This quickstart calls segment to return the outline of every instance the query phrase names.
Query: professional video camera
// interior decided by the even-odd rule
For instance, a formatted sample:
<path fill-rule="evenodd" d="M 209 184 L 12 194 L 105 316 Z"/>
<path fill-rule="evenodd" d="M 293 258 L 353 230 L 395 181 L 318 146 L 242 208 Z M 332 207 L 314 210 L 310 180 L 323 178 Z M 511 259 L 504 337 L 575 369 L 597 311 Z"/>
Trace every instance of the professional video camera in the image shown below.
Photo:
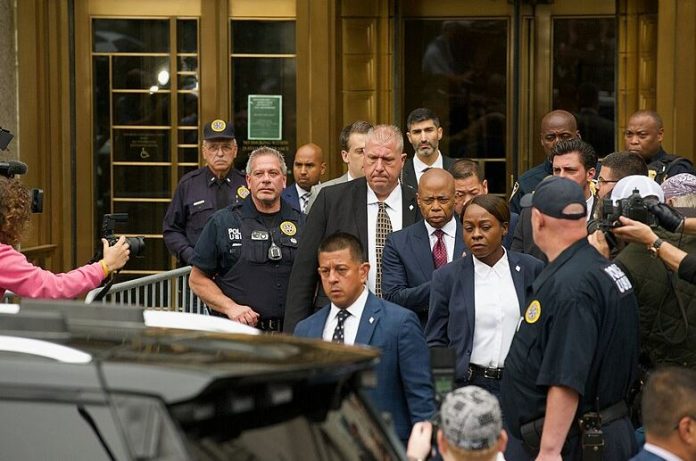
<path fill-rule="evenodd" d="M 112 246 L 118 241 L 118 237 L 114 234 L 114 230 L 116 223 L 128 223 L 128 213 L 115 213 L 113 214 L 105 214 L 103 218 L 102 229 L 102 237 L 107 240 L 110 246 Z M 145 246 L 144 237 L 127 237 L 126 240 L 129 246 L 131 256 L 140 257 L 144 254 Z"/>
<path fill-rule="evenodd" d="M 12 178 L 16 175 L 22 175 L 27 173 L 27 165 L 22 162 L 14 160 L 9 160 L 7 161 L 0 161 L 0 175 L 4 176 L 8 178 Z M 34 188 L 30 190 L 32 199 L 31 206 L 32 213 L 41 213 L 43 210 L 43 189 Z M 0 151 L 5 151 L 13 138 L 13 135 L 7 130 L 0 127 Z"/>

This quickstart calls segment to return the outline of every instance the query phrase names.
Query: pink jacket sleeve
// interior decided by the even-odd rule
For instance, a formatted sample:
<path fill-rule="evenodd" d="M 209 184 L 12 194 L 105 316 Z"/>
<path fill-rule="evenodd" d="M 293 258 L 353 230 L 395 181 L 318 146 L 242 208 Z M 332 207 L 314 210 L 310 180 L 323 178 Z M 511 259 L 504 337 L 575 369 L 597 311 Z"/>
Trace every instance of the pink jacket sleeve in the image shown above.
<path fill-rule="evenodd" d="M 57 274 L 44 270 L 29 263 L 24 255 L 8 245 L 0 243 L 0 293 L 9 290 L 22 297 L 31 298 L 74 298 L 98 286 L 104 278 L 104 274 L 99 262 L 83 266 L 67 273 Z"/>

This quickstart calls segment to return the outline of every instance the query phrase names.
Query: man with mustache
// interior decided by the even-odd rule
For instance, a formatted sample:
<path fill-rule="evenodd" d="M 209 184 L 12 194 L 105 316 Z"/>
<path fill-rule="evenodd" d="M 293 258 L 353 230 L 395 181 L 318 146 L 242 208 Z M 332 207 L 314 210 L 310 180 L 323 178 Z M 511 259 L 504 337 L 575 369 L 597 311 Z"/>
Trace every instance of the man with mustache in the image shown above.
<path fill-rule="evenodd" d="M 317 287 L 319 276 L 317 272 L 317 252 L 319 244 L 324 238 L 336 232 L 346 232 L 358 237 L 364 248 L 364 256 L 371 266 L 367 278 L 369 289 L 381 298 L 381 265 L 383 246 L 388 234 L 414 223 L 420 216 L 414 191 L 409 187 L 398 183 L 406 156 L 403 152 L 403 136 L 398 127 L 390 125 L 378 125 L 371 129 L 366 136 L 363 169 L 366 176 L 345 183 L 322 188 L 309 214 L 290 278 L 285 310 L 284 331 L 290 333 L 294 331 L 296 323 L 312 314 L 315 307 L 321 307 L 329 302 L 321 287 Z"/>
<path fill-rule="evenodd" d="M 432 168 L 442 168 L 448 170 L 455 160 L 443 155 L 438 147 L 443 135 L 443 129 L 440 125 L 439 117 L 428 108 L 419 108 L 412 111 L 407 118 L 407 138 L 412 145 L 415 153 L 414 157 L 406 161 L 403 170 L 402 182 L 417 190 L 422 174 Z"/>

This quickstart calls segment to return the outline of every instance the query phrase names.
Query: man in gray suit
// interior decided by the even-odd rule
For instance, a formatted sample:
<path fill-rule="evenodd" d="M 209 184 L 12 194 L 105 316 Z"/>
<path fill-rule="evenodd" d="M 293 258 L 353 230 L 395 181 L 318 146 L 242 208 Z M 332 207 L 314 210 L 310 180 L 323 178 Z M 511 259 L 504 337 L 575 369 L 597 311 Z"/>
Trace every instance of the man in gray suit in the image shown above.
<path fill-rule="evenodd" d="M 342 129 L 339 140 L 341 148 L 341 155 L 343 160 L 347 165 L 348 171 L 340 177 L 312 186 L 310 199 L 305 212 L 309 213 L 311 207 L 316 199 L 321 188 L 347 182 L 353 179 L 359 178 L 364 176 L 363 167 L 363 159 L 366 134 L 373 127 L 370 123 L 362 120 L 358 120 Z"/>

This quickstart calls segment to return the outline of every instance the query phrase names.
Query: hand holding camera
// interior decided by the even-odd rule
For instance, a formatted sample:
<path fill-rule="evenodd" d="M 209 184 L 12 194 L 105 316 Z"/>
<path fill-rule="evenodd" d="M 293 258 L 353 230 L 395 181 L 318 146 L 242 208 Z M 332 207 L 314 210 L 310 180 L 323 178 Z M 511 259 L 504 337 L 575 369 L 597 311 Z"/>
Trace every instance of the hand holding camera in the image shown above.
<path fill-rule="evenodd" d="M 103 250 L 103 256 L 102 263 L 107 274 L 111 272 L 119 270 L 124 267 L 129 258 L 130 252 L 129 244 L 125 236 L 121 236 L 112 246 L 107 239 L 102 238 Z"/>
<path fill-rule="evenodd" d="M 659 203 L 648 206 L 649 210 L 655 217 L 659 226 L 670 232 L 681 232 L 685 219 L 680 213 L 670 206 L 664 203 Z"/>

